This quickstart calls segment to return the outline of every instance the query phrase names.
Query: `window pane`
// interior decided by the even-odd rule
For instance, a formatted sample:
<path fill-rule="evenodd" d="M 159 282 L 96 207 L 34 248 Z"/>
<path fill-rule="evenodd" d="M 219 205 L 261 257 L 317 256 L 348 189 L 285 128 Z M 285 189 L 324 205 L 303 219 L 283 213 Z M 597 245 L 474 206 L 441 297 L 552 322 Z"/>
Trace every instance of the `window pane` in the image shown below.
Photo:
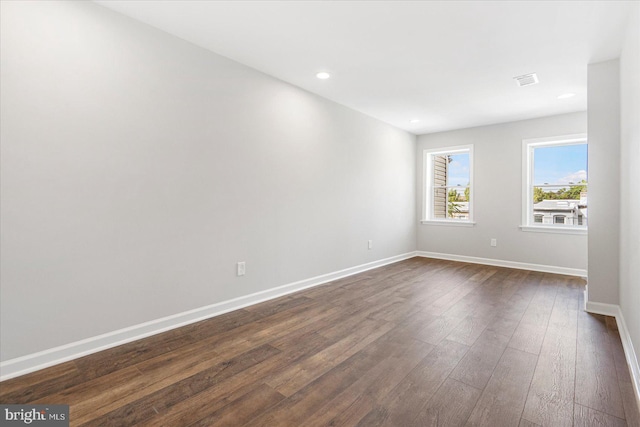
<path fill-rule="evenodd" d="M 570 226 L 587 226 L 587 190 L 588 186 L 587 167 L 587 144 L 536 147 L 532 150 L 534 155 L 533 162 L 533 222 L 540 224 Z"/>
<path fill-rule="evenodd" d="M 448 156 L 448 166 L 447 181 L 446 185 L 449 187 L 454 186 L 468 186 L 470 182 L 469 153 L 461 153 L 459 154 L 452 154 Z"/>
<path fill-rule="evenodd" d="M 559 224 L 567 226 L 587 226 L 587 184 L 573 186 L 564 186 L 560 185 L 556 186 L 547 185 L 543 186 L 535 186 L 533 193 L 533 217 L 534 223 L 550 224 Z M 563 217 L 562 221 L 553 219 L 559 216 Z"/>
<path fill-rule="evenodd" d="M 447 217 L 450 219 L 460 219 L 469 220 L 469 203 L 468 201 L 470 192 L 469 187 L 456 187 L 447 187 Z"/>
<path fill-rule="evenodd" d="M 534 148 L 534 166 L 533 185 L 556 184 L 577 184 L 588 181 L 587 176 L 587 144 L 572 145 L 546 146 Z"/>
<path fill-rule="evenodd" d="M 426 210 L 426 218 L 437 220 L 471 220 L 469 199 L 470 195 L 471 164 L 471 150 L 457 148 L 449 153 L 445 151 L 431 154 L 424 159 L 428 161 L 429 174 L 426 179 L 430 194 L 428 198 L 429 205 Z"/>

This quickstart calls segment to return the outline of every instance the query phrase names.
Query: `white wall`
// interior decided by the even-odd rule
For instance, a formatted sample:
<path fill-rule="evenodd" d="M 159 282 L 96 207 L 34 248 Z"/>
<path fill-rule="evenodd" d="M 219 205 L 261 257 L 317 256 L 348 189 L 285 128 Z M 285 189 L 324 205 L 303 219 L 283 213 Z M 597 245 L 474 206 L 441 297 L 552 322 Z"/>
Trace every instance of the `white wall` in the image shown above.
<path fill-rule="evenodd" d="M 638 216 L 640 212 L 640 196 L 639 192 L 640 172 L 640 85 L 638 78 L 640 71 L 640 5 L 636 4 L 634 11 L 631 15 L 625 44 L 620 60 L 621 129 L 620 216 L 620 283 L 619 292 L 620 304 L 636 355 L 640 349 L 640 221 Z"/>
<path fill-rule="evenodd" d="M 415 137 L 397 129 L 88 2 L 1 2 L 1 227 L 1 357 L 3 361 L 114 330 L 322 274 L 415 250 Z M 235 278 L 235 262 L 247 262 L 247 276 Z M 367 251 L 367 239 L 374 239 L 374 250 Z"/>
<path fill-rule="evenodd" d="M 589 169 L 589 239 L 588 298 L 590 302 L 618 304 L 619 264 L 620 176 L 620 107 L 619 62 L 617 59 L 588 65 L 588 125 L 589 143 L 588 147 Z"/>
<path fill-rule="evenodd" d="M 587 268 L 587 236 L 526 232 L 520 231 L 522 202 L 522 140 L 526 139 L 585 133 L 587 129 L 586 113 L 581 112 L 537 119 L 418 136 L 417 159 L 418 216 L 422 217 L 423 193 L 423 176 L 422 153 L 424 149 L 470 144 L 474 144 L 474 220 L 478 223 L 473 227 L 461 227 L 434 225 L 418 225 L 418 250 L 453 255 L 468 256 L 582 270 Z M 490 238 L 497 238 L 497 247 L 490 247 Z"/>

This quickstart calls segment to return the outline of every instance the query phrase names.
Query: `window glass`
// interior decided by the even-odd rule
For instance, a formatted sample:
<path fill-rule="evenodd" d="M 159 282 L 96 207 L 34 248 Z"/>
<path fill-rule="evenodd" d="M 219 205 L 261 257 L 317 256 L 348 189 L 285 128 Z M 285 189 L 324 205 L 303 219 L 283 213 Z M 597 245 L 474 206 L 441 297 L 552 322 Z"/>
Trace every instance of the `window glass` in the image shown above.
<path fill-rule="evenodd" d="M 564 224 L 565 222 L 565 216 L 557 215 L 555 216 L 554 217 L 554 223 L 557 224 Z"/>
<path fill-rule="evenodd" d="M 581 141 L 571 142 L 562 141 L 556 142 L 532 143 L 527 146 L 527 162 L 529 169 L 529 186 L 526 190 L 530 196 L 525 208 L 529 224 L 568 227 L 586 227 L 588 215 L 587 195 L 588 191 L 587 147 L 586 138 Z"/>
<path fill-rule="evenodd" d="M 450 150 L 427 151 L 425 157 L 425 166 L 427 171 L 425 216 L 427 220 L 471 221 L 471 209 L 472 187 L 471 183 L 472 157 L 472 151 L 470 147 L 455 147 Z"/>

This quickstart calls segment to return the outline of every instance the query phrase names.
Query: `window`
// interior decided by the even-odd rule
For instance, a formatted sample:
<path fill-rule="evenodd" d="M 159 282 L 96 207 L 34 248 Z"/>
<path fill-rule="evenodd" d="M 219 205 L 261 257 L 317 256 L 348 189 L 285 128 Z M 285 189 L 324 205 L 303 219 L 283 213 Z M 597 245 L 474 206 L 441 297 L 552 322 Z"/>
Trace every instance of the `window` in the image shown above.
<path fill-rule="evenodd" d="M 554 219 L 554 224 L 565 224 L 565 218 L 567 218 L 563 215 L 556 215 L 552 218 Z"/>
<path fill-rule="evenodd" d="M 473 187 L 472 182 L 473 172 L 473 145 L 462 146 L 439 149 L 424 150 L 425 191 L 424 198 L 425 202 L 424 209 L 423 223 L 436 223 L 458 225 L 472 225 L 473 211 Z"/>
<path fill-rule="evenodd" d="M 563 137 L 549 138 L 523 141 L 523 220 L 521 228 L 525 231 L 538 231 L 580 233 L 586 232 L 588 223 L 587 192 L 588 185 L 587 140 L 586 135 L 571 135 Z"/>

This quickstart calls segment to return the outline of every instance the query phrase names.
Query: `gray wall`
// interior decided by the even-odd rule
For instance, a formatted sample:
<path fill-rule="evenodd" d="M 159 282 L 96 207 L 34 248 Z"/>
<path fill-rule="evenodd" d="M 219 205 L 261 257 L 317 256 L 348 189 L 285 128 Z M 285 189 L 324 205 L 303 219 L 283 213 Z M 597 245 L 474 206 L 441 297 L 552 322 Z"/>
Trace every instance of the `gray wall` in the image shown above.
<path fill-rule="evenodd" d="M 636 353 L 640 352 L 640 222 L 639 218 L 640 210 L 640 108 L 640 82 L 638 78 L 640 74 L 640 5 L 636 5 L 630 21 L 625 45 L 620 59 L 621 109 L 621 170 L 620 177 L 621 189 L 620 212 L 620 283 L 619 292 L 620 304 Z"/>
<path fill-rule="evenodd" d="M 588 147 L 589 167 L 589 258 L 588 281 L 589 301 L 610 304 L 619 304 L 618 290 L 619 274 L 620 164 L 620 105 L 619 60 L 613 60 L 588 65 L 588 125 L 589 143 Z"/>
<path fill-rule="evenodd" d="M 417 216 L 422 217 L 423 192 L 423 176 L 422 153 L 424 149 L 470 144 L 474 144 L 474 220 L 478 223 L 473 227 L 461 227 L 434 225 L 418 225 L 418 250 L 448 254 L 579 269 L 587 269 L 587 236 L 526 232 L 520 231 L 522 202 L 522 140 L 571 134 L 587 133 L 586 113 L 581 112 L 544 118 L 430 134 L 418 137 L 417 152 L 417 185 L 418 191 Z M 497 247 L 490 247 L 490 238 L 497 238 Z"/>
<path fill-rule="evenodd" d="M 387 125 L 88 2 L 1 2 L 1 222 L 1 357 L 2 361 L 114 330 L 330 272 L 415 250 L 415 137 Z M 246 261 L 247 275 L 235 278 L 235 262 Z M 367 239 L 374 240 L 374 250 L 367 250 Z"/>

